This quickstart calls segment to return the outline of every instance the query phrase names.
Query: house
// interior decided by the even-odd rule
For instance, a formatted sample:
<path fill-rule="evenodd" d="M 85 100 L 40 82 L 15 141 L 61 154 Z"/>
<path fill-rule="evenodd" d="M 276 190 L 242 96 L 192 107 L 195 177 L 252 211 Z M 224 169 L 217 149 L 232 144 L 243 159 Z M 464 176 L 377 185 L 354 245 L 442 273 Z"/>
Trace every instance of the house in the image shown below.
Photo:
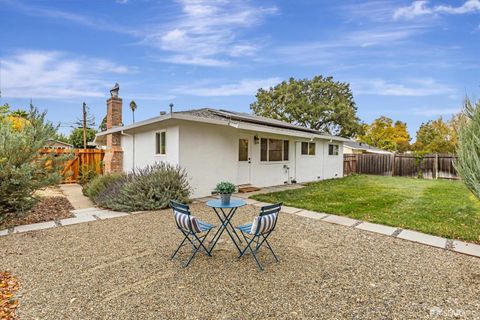
<path fill-rule="evenodd" d="M 343 144 L 346 139 L 321 133 L 315 130 L 268 118 L 230 111 L 207 108 L 185 111 L 164 113 L 156 117 L 128 125 L 122 126 L 122 101 L 118 96 L 118 89 L 107 102 L 107 130 L 97 134 L 95 144 L 107 146 L 104 160 L 106 172 L 126 171 L 163 161 L 180 166 L 187 171 L 193 191 L 193 197 L 209 196 L 219 181 L 229 181 L 239 185 L 247 185 L 261 187 L 334 178 L 343 176 Z"/>
<path fill-rule="evenodd" d="M 348 140 L 344 142 L 343 147 L 343 153 L 346 154 L 392 154 L 392 152 L 383 150 L 369 145 L 365 143 L 357 142 L 352 140 Z"/>
<path fill-rule="evenodd" d="M 47 149 L 73 149 L 74 147 L 73 145 L 62 141 L 51 139 L 49 139 L 45 145 L 44 148 Z"/>

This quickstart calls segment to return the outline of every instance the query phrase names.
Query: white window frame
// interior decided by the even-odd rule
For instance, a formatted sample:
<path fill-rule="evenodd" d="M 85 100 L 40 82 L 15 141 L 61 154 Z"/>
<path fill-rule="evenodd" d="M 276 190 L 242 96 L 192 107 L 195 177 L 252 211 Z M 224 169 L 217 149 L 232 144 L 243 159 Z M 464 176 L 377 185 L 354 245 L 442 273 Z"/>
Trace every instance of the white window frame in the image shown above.
<path fill-rule="evenodd" d="M 260 158 L 259 156 L 260 163 L 265 164 L 286 163 L 290 161 L 290 140 L 286 139 L 279 138 L 275 138 L 261 137 L 259 142 L 260 148 Z M 276 161 L 271 161 L 269 158 L 269 140 L 278 140 L 282 141 L 282 160 Z M 262 160 L 261 154 L 262 152 L 261 146 L 262 144 L 262 139 L 266 139 L 267 141 L 267 160 Z M 284 158 L 285 154 L 284 151 L 285 141 L 289 142 L 288 143 L 288 158 L 286 161 Z"/>
<path fill-rule="evenodd" d="M 329 143 L 328 146 L 328 155 L 331 156 L 335 156 L 333 157 L 339 156 L 340 152 L 340 145 L 331 143 Z M 337 149 L 336 150 L 337 151 L 335 155 L 335 153 L 331 154 L 330 153 L 330 146 L 336 146 Z M 335 151 L 335 148 L 334 149 L 333 151 Z"/>
<path fill-rule="evenodd" d="M 300 148 L 300 155 L 303 156 L 307 156 L 312 157 L 316 156 L 317 146 L 315 141 L 301 141 Z M 303 143 L 307 143 L 307 154 L 302 153 L 302 145 Z M 314 146 L 314 153 L 312 154 L 310 154 L 310 144 L 313 144 Z"/>
<path fill-rule="evenodd" d="M 154 152 L 155 156 L 165 156 L 167 153 L 167 130 L 158 130 L 160 131 L 155 131 L 154 136 Z M 163 153 L 161 153 L 162 138 L 162 133 L 165 133 L 164 137 L 165 141 L 165 152 Z M 158 146 L 157 143 L 157 133 L 159 135 Z M 157 146 L 159 151 L 157 154 Z"/>

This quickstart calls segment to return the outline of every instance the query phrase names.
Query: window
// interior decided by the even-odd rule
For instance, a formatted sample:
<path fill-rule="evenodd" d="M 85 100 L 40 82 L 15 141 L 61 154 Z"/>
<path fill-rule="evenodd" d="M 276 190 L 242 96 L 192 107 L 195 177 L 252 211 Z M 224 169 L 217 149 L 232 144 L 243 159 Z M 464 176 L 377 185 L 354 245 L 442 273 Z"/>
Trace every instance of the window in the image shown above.
<path fill-rule="evenodd" d="M 248 161 L 249 146 L 248 145 L 248 139 L 239 139 L 239 161 Z"/>
<path fill-rule="evenodd" d="M 261 138 L 261 161 L 288 161 L 289 145 L 289 140 L 271 139 Z"/>
<path fill-rule="evenodd" d="M 302 142 L 301 145 L 301 154 L 304 155 L 315 155 L 315 149 L 316 145 L 315 142 Z"/>
<path fill-rule="evenodd" d="M 332 155 L 339 155 L 339 145 L 333 144 L 329 144 L 329 153 L 327 154 Z"/>
<path fill-rule="evenodd" d="M 158 154 L 165 155 L 166 153 L 166 131 L 162 131 L 160 132 L 156 132 L 155 135 L 155 153 Z"/>

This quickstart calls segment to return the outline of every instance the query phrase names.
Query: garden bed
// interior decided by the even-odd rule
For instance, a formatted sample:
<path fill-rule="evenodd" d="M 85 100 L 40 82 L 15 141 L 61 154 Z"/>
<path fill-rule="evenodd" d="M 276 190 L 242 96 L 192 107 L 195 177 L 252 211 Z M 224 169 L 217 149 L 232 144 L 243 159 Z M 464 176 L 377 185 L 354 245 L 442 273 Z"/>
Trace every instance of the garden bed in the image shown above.
<path fill-rule="evenodd" d="M 49 188 L 38 193 L 41 198 L 34 208 L 33 208 L 19 217 L 7 217 L 4 221 L 0 222 L 0 230 L 11 228 L 16 226 L 36 223 L 56 220 L 73 217 L 74 216 L 70 211 L 74 209 L 70 202 L 68 200 L 59 190 Z"/>

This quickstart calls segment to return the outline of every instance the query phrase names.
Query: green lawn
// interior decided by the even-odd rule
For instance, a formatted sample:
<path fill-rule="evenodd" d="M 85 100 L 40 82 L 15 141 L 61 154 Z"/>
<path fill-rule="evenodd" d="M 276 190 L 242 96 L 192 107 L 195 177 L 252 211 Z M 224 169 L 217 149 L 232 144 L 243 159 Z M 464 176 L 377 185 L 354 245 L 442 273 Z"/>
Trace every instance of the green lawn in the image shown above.
<path fill-rule="evenodd" d="M 286 205 L 316 211 L 348 216 L 356 219 L 414 230 L 450 238 L 462 239 L 467 241 L 480 243 L 480 203 L 465 187 L 460 181 L 430 180 L 396 177 L 369 176 L 362 175 L 311 183 L 305 188 L 294 190 L 253 196 L 254 199 L 271 203 L 281 201 Z"/>

